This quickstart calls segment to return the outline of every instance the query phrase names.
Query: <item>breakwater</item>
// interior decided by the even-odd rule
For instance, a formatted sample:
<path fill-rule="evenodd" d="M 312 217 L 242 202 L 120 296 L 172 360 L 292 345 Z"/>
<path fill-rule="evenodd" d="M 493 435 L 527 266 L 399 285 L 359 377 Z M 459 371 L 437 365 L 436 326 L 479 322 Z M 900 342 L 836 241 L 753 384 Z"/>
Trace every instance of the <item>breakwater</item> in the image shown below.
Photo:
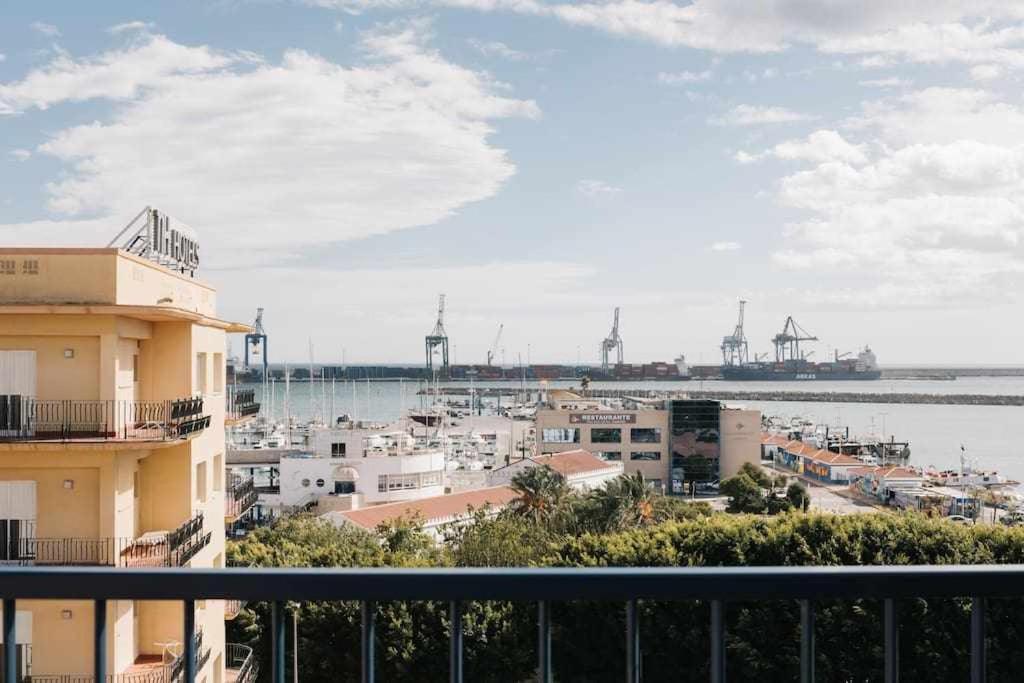
<path fill-rule="evenodd" d="M 812 402 L 835 403 L 908 404 L 994 406 L 1024 406 L 1024 395 L 908 393 L 881 393 L 802 391 L 775 391 L 671 390 L 640 388 L 624 389 L 607 389 L 601 388 L 581 392 L 588 397 L 599 398 L 625 398 L 664 399 L 683 398 L 743 402 Z M 513 396 L 518 393 L 512 388 L 476 388 L 474 392 L 478 396 Z M 467 396 L 470 392 L 469 387 L 441 387 L 439 393 L 444 395 Z M 419 392 L 423 394 L 434 393 L 432 388 Z M 531 389 L 528 393 L 536 393 L 537 389 Z"/>

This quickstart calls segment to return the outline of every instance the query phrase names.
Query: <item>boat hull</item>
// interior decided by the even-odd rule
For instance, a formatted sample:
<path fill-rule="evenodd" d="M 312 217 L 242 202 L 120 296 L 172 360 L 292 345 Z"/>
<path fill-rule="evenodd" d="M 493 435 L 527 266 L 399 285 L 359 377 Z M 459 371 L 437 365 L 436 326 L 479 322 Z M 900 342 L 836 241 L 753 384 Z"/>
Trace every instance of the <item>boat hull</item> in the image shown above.
<path fill-rule="evenodd" d="M 835 371 L 799 370 L 763 368 L 735 367 L 724 366 L 721 371 L 722 379 L 729 381 L 835 381 L 876 380 L 881 379 L 881 371 L 877 370 L 853 371 Z"/>

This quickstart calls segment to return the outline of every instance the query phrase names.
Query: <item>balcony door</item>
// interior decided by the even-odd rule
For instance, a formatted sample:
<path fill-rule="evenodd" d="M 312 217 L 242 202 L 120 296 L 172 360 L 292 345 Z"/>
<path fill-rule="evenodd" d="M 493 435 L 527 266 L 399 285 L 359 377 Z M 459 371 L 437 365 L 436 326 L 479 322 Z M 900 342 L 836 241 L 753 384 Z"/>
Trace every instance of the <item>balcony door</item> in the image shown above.
<path fill-rule="evenodd" d="M 36 352 L 31 350 L 0 350 L 0 396 L 15 395 L 28 398 L 36 398 Z"/>
<path fill-rule="evenodd" d="M 36 559 L 36 481 L 0 481 L 0 563 L 13 563 L 30 562 Z"/>

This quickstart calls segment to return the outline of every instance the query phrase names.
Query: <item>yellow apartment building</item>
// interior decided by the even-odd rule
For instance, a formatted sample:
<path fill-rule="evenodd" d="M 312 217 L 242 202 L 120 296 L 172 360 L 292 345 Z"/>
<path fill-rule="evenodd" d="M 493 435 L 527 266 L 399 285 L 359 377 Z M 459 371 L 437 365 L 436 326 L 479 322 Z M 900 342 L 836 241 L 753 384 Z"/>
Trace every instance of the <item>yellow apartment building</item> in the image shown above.
<path fill-rule="evenodd" d="M 0 562 L 9 564 L 218 567 L 225 566 L 225 334 L 249 329 L 216 318 L 216 291 L 194 277 L 196 248 L 179 240 L 160 257 L 157 249 L 79 248 L 0 248 Z M 181 678 L 184 618 L 181 602 L 108 601 L 107 664 L 111 682 L 162 683 Z M 16 616 L 18 671 L 34 680 L 92 681 L 93 602 L 19 601 Z M 224 641 L 224 602 L 208 600 L 196 602 L 197 682 L 218 683 L 239 678 Z M 141 238 L 161 239 L 161 214 L 147 209 Z"/>

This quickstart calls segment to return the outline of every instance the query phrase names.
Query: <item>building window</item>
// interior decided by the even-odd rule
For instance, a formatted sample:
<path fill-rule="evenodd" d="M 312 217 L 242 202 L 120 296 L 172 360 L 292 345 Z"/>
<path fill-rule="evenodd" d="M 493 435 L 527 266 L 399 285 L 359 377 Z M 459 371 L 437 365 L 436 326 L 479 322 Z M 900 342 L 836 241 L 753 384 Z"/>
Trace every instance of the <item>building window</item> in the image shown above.
<path fill-rule="evenodd" d="M 605 461 L 612 462 L 620 462 L 622 459 L 622 455 L 620 451 L 602 451 L 594 453 L 596 456 Z"/>
<path fill-rule="evenodd" d="M 630 438 L 633 443 L 661 443 L 661 429 L 657 428 L 632 428 L 630 431 Z"/>
<path fill-rule="evenodd" d="M 196 354 L 196 392 L 204 395 L 207 391 L 207 376 L 208 372 L 207 367 L 207 354 L 204 352 L 200 352 Z"/>
<path fill-rule="evenodd" d="M 334 481 L 334 493 L 339 495 L 354 494 L 356 491 L 354 482 L 348 481 Z"/>
<path fill-rule="evenodd" d="M 202 462 L 197 464 L 195 468 L 196 492 L 196 496 L 200 502 L 206 502 L 208 494 L 207 483 L 207 462 Z"/>
<path fill-rule="evenodd" d="M 634 452 L 636 451 L 630 453 L 630 460 L 637 461 L 657 461 L 661 459 L 661 453 L 657 451 L 646 451 Z"/>
<path fill-rule="evenodd" d="M 546 428 L 542 430 L 542 441 L 546 443 L 580 443 L 580 430 L 577 428 Z"/>
<path fill-rule="evenodd" d="M 346 457 L 346 443 L 342 442 L 331 443 L 331 457 Z"/>
<path fill-rule="evenodd" d="M 325 485 L 325 480 L 319 477 L 316 481 L 316 486 L 319 488 L 323 488 Z"/>
<path fill-rule="evenodd" d="M 302 487 L 307 488 L 309 487 L 311 482 L 308 478 L 301 479 L 301 483 Z"/>
<path fill-rule="evenodd" d="M 214 456 L 213 463 L 213 473 L 214 491 L 218 492 L 223 490 L 224 465 L 223 458 L 223 454 L 218 454 Z"/>
<path fill-rule="evenodd" d="M 382 492 L 405 490 L 413 490 L 429 486 L 439 486 L 443 480 L 443 471 L 429 471 L 427 472 L 403 474 L 378 475 L 378 492 Z"/>
<path fill-rule="evenodd" d="M 213 390 L 215 394 L 219 394 L 223 392 L 224 364 L 224 357 L 222 353 L 213 353 Z"/>
<path fill-rule="evenodd" d="M 593 443 L 621 443 L 621 428 L 592 428 L 590 432 L 590 441 Z"/>

